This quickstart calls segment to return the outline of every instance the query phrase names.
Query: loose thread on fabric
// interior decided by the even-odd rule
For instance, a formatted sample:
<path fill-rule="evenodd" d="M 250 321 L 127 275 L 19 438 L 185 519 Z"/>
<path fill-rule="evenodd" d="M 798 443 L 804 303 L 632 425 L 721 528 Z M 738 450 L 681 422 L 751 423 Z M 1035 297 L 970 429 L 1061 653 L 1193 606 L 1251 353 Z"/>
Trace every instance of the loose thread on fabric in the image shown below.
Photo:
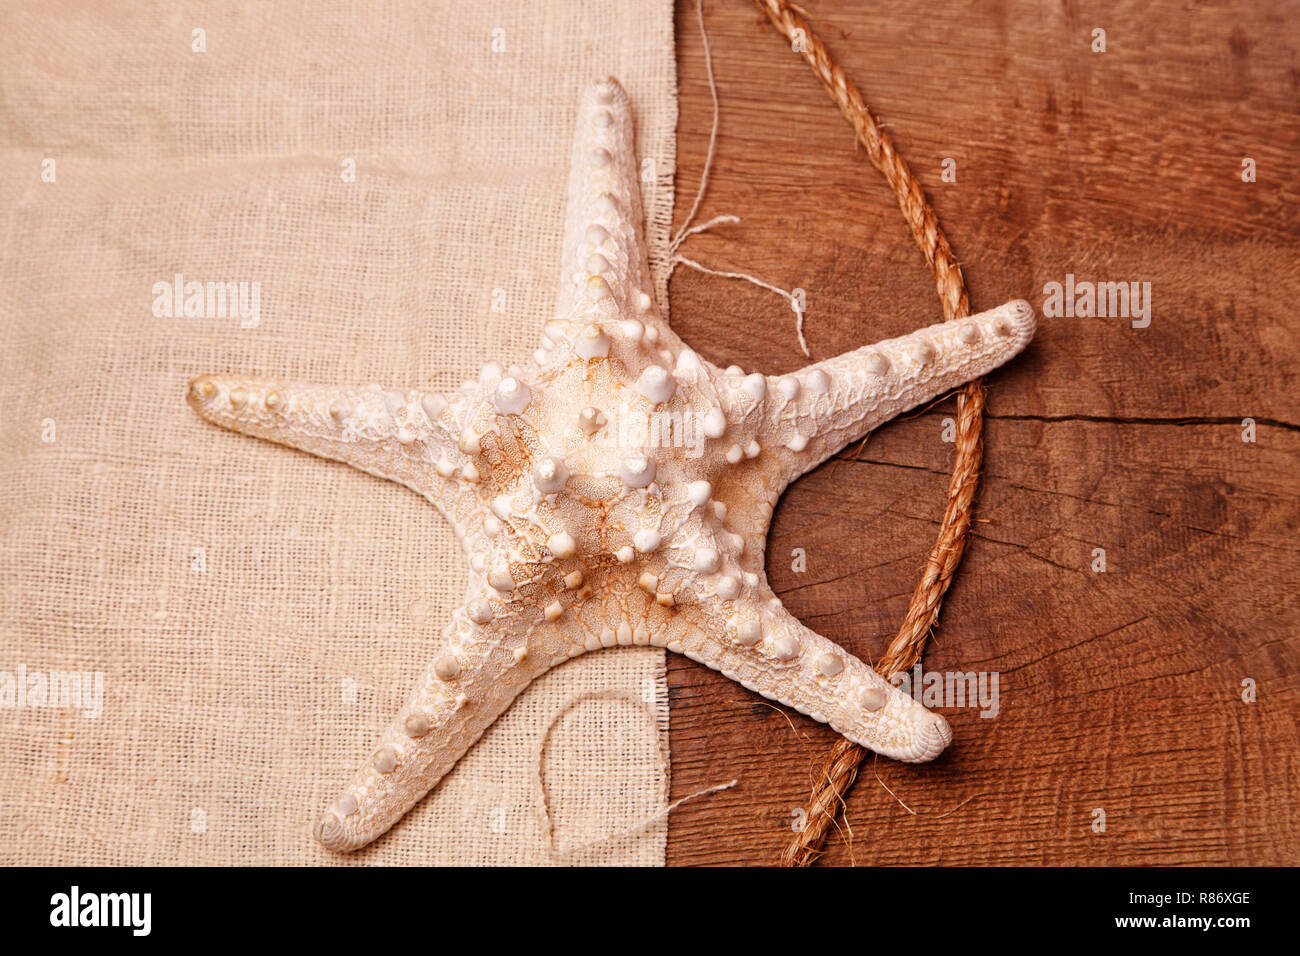
<path fill-rule="evenodd" d="M 584 852 L 641 833 L 665 819 L 677 808 L 688 802 L 736 787 L 737 779 L 703 788 L 676 800 L 633 825 L 562 851 L 555 846 L 554 824 L 551 818 L 543 773 L 543 763 L 546 746 L 555 727 L 578 704 L 591 700 L 606 700 L 629 703 L 644 714 L 651 723 L 655 738 L 659 739 L 659 721 L 655 713 L 648 708 L 643 698 L 630 691 L 617 688 L 573 694 L 555 710 L 547 721 L 533 755 L 534 785 L 538 795 L 536 810 L 541 827 L 541 850 L 546 862 L 561 865 L 571 864 L 575 857 Z M 656 748 L 657 770 L 666 776 L 668 757 L 662 744 Z"/>

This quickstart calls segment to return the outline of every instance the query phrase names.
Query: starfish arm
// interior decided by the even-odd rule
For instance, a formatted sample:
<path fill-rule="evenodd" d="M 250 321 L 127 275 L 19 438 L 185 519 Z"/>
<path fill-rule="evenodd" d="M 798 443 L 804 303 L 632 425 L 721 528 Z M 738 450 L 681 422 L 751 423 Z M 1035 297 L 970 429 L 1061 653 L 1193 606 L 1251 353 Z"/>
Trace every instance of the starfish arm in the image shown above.
<path fill-rule="evenodd" d="M 740 604 L 730 613 L 703 605 L 690 611 L 695 627 L 684 637 L 668 646 L 742 684 L 747 688 L 827 724 L 847 738 L 882 755 L 906 762 L 927 762 L 938 756 L 953 738 L 947 721 L 888 683 L 870 667 L 829 640 L 804 626 L 773 596 L 765 600 Z"/>
<path fill-rule="evenodd" d="M 288 384 L 234 375 L 208 375 L 191 381 L 188 401 L 201 417 L 222 427 L 346 463 L 371 474 L 403 484 L 441 506 L 446 504 L 459 471 L 453 463 L 465 458 L 457 449 L 447 400 L 440 395 L 409 390 L 386 390 L 378 386 L 353 387 L 307 384 Z"/>
<path fill-rule="evenodd" d="M 639 182 L 639 165 L 634 145 L 634 124 L 629 96 L 616 81 L 607 80 L 589 85 L 581 96 L 573 141 L 562 257 L 562 273 L 556 313 L 563 318 L 584 311 L 610 293 L 619 312 L 625 315 L 643 311 L 635 296 L 651 289 L 647 249 L 643 236 L 643 215 Z"/>
<path fill-rule="evenodd" d="M 792 375 L 766 378 L 766 396 L 758 425 L 781 455 L 781 471 L 786 482 L 806 472 L 885 421 L 994 370 L 1022 351 L 1035 333 L 1035 317 L 1032 307 L 1021 299 L 959 321 L 942 323 L 810 365 Z M 733 390 L 733 407 L 727 410 L 729 420 L 741 420 L 755 405 L 743 406 L 743 390 Z"/>
<path fill-rule="evenodd" d="M 562 252 L 562 273 L 556 308 L 556 321 L 547 324 L 541 351 L 535 357 L 542 366 L 565 358 L 571 349 L 587 356 L 608 350 L 608 335 L 614 334 L 676 353 L 683 348 L 654 303 L 646 240 L 631 100 L 616 80 L 608 79 L 590 85 L 581 96 L 573 143 Z"/>
<path fill-rule="evenodd" d="M 513 602 L 503 605 L 490 590 L 455 612 L 445 634 L 442 652 L 427 669 L 405 705 L 382 736 L 368 764 L 359 771 L 343 794 L 325 811 L 315 826 L 314 835 L 326 848 L 347 852 L 368 844 L 391 828 L 410 808 L 435 787 L 482 734 L 535 678 L 586 649 L 563 625 L 554 625 L 528 604 Z"/>

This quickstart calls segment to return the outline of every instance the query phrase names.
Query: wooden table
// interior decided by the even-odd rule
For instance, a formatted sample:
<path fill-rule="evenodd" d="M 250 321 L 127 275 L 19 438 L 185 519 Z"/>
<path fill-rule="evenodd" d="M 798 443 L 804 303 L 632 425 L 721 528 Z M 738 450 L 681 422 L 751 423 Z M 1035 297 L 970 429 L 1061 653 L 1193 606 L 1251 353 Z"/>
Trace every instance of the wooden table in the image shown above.
<path fill-rule="evenodd" d="M 1300 70 L 1297 3 L 1201 5 L 1125 2 L 1095 13 L 1076 3 L 809 3 L 808 18 L 890 132 L 924 185 L 963 265 L 976 312 L 1021 296 L 1042 309 L 1048 282 L 1150 282 L 1151 318 L 1044 316 L 1030 350 L 987 380 L 986 457 L 973 537 L 925 659 L 927 670 L 998 672 L 1000 713 L 983 719 L 977 708 L 943 708 L 956 737 L 947 754 L 926 767 L 868 758 L 824 861 L 837 864 L 1264 864 L 1300 863 L 1300 540 L 1300 409 L 1295 368 L 1300 357 Z M 818 81 L 750 3 L 710 0 L 705 11 L 721 102 L 721 131 L 709 189 L 697 221 L 730 212 L 745 221 L 691 239 L 682 252 L 714 268 L 745 271 L 808 296 L 807 338 L 818 360 L 941 318 L 931 277 L 888 190 Z M 954 447 L 942 439 L 952 398 L 886 426 L 787 490 L 775 515 L 766 562 L 772 585 L 800 620 L 868 660 L 878 655 L 901 622 L 943 507 Z M 687 804 L 671 815 L 669 864 L 771 863 L 790 836 L 833 731 L 670 654 L 673 797 L 737 777 L 737 787 Z M 746 284 L 679 269 L 671 284 L 673 326 L 709 360 L 773 374 L 801 366 L 792 313 L 777 296 Z M 678 220 L 690 209 L 707 149 L 711 106 L 693 0 L 678 0 Z M 1254 159 L 1257 182 L 1242 182 L 1243 158 Z M 944 159 L 956 160 L 956 182 L 941 181 Z M 1095 28 L 1105 29 L 1106 52 L 1092 52 Z M 792 570 L 794 548 L 806 552 L 806 571 Z M 1247 417 L 1255 421 L 1255 441 L 1242 441 Z"/>

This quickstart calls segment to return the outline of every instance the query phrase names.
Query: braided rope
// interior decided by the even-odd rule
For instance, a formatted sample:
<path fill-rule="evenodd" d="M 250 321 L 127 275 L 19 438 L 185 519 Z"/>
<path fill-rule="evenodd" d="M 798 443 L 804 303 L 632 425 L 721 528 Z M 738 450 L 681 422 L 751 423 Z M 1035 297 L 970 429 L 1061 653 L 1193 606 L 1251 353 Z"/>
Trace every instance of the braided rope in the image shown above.
<path fill-rule="evenodd" d="M 947 322 L 970 315 L 968 297 L 961 271 L 923 190 L 855 88 L 804 19 L 786 0 L 753 0 L 814 71 L 857 134 L 873 165 L 882 173 L 897 197 L 898 204 L 933 274 Z M 942 599 L 960 562 L 966 542 L 982 458 L 983 387 L 977 379 L 959 390 L 955 461 L 938 538 L 928 554 L 902 626 L 874 668 L 887 678 L 912 668 L 920 659 L 931 628 L 936 622 Z M 808 866 L 822 853 L 823 843 L 838 814 L 866 751 L 842 737 L 826 755 L 809 803 L 805 827 L 781 853 L 782 865 Z"/>

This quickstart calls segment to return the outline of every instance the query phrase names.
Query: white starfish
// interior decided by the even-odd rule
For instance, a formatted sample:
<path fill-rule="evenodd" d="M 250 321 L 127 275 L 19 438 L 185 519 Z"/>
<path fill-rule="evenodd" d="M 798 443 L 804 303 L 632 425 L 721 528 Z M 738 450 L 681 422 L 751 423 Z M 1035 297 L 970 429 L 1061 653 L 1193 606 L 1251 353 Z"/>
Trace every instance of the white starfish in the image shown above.
<path fill-rule="evenodd" d="M 315 826 L 316 837 L 328 848 L 351 851 L 381 836 L 433 787 L 532 680 L 566 659 L 607 646 L 655 644 L 686 655 L 886 756 L 917 763 L 935 758 L 952 739 L 948 724 L 787 612 L 764 578 L 765 537 L 774 505 L 787 484 L 885 420 L 996 368 L 1025 348 L 1036 327 L 1032 309 L 1023 301 L 866 347 L 779 378 L 718 369 L 685 346 L 660 315 L 651 296 L 629 99 L 616 81 L 591 85 L 581 100 L 573 149 L 558 306 L 530 365 L 504 370 L 493 362 L 457 393 L 280 383 L 222 374 L 194 379 L 188 397 L 199 414 L 216 424 L 343 462 L 417 490 L 446 516 L 466 550 L 471 571 L 464 605 L 454 612 L 439 653 L 361 771 Z"/>

